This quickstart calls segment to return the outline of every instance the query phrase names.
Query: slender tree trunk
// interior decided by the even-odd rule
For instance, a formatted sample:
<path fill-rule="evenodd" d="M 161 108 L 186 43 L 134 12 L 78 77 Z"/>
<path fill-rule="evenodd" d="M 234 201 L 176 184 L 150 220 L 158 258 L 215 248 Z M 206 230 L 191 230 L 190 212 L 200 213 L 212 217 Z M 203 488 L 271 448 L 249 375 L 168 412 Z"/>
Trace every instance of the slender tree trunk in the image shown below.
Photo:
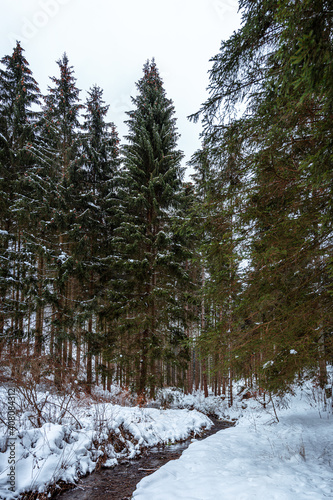
<path fill-rule="evenodd" d="M 92 382 L 92 352 L 91 354 L 92 348 L 92 319 L 90 316 L 88 323 L 88 333 L 87 344 L 86 365 L 86 370 L 87 390 L 88 394 L 91 394 Z"/>
<path fill-rule="evenodd" d="M 67 365 L 69 370 L 72 375 L 73 371 L 73 348 L 74 328 L 77 328 L 77 324 L 76 321 L 74 326 L 72 322 L 71 324 L 69 333 L 68 346 L 68 358 Z M 75 286 L 75 282 L 74 278 L 71 278 L 70 282 L 69 301 L 69 305 L 72 316 L 74 312 L 74 304 L 76 287 Z"/>
<path fill-rule="evenodd" d="M 30 355 L 30 349 L 31 331 L 31 310 L 29 307 L 28 315 L 27 334 L 26 353 L 26 354 L 27 359 Z M 1 352 L 0 354 L 0 360 L 1 358 Z"/>
<path fill-rule="evenodd" d="M 141 348 L 140 371 L 139 382 L 138 391 L 138 395 L 143 397 L 145 396 L 145 392 L 147 381 L 147 345 L 146 347 L 148 331 L 144 331 L 141 336 Z"/>
<path fill-rule="evenodd" d="M 88 328 L 87 351 L 86 369 L 87 385 L 87 390 L 88 394 L 91 394 L 92 382 L 93 384 L 92 377 L 92 346 L 93 324 L 93 319 L 91 315 L 88 322 Z M 93 296 L 93 272 L 91 272 L 89 286 L 89 298 L 91 299 Z"/>
<path fill-rule="evenodd" d="M 58 389 L 61 389 L 63 384 L 63 349 L 64 327 L 64 298 L 62 294 L 62 290 L 59 282 L 55 290 L 58 296 L 58 305 L 56 314 L 57 318 L 57 328 L 55 332 L 56 337 L 55 342 L 55 384 Z M 63 235 L 59 233 L 58 235 L 59 239 L 59 248 L 61 252 L 63 249 Z M 60 280 L 60 271 L 58 271 L 57 279 Z"/>
<path fill-rule="evenodd" d="M 217 395 L 220 396 L 221 396 L 221 385 L 222 381 L 221 380 L 221 372 L 220 361 L 219 364 L 217 374 L 217 387 L 218 385 L 217 391 Z"/>
<path fill-rule="evenodd" d="M 50 355 L 51 359 L 53 359 L 54 353 L 55 338 L 54 334 L 55 328 L 53 324 L 51 322 L 50 340 Z M 56 314 L 55 306 L 53 304 L 52 309 L 52 318 L 54 318 Z"/>
<path fill-rule="evenodd" d="M 195 388 L 197 391 L 200 387 L 200 362 L 198 352 L 198 347 L 196 344 L 194 356 L 195 364 Z"/>
<path fill-rule="evenodd" d="M 150 388 L 150 398 L 154 399 L 155 398 L 156 382 L 155 384 L 156 376 L 156 361 L 153 359 L 151 359 L 150 368 L 151 381 Z"/>
<path fill-rule="evenodd" d="M 34 344 L 34 358 L 40 358 L 42 353 L 43 335 L 44 306 L 42 300 L 43 282 L 44 264 L 44 260 L 42 254 L 38 259 L 38 268 L 37 272 L 38 284 L 37 293 L 38 297 L 36 315 L 35 341 Z M 38 384 L 40 381 L 40 370 L 38 362 L 36 365 L 36 380 Z"/>
<path fill-rule="evenodd" d="M 63 341 L 63 353 L 62 358 L 63 370 L 64 374 L 65 374 L 67 370 L 68 356 L 68 340 L 66 337 Z M 67 332 L 66 333 L 67 335 Z"/>
<path fill-rule="evenodd" d="M 82 335 L 81 326 L 79 326 L 77 330 L 76 343 L 76 365 L 75 369 L 76 373 L 76 376 L 78 376 L 80 370 L 81 358 L 81 353 L 82 343 L 81 338 L 82 340 Z"/>
<path fill-rule="evenodd" d="M 43 330 L 44 310 L 42 292 L 43 294 L 43 286 L 44 264 L 44 260 L 41 254 L 38 259 L 38 269 L 37 273 L 38 279 L 38 286 L 37 290 L 38 298 L 36 314 L 36 319 L 35 342 L 35 346 L 34 353 L 35 357 L 39 357 L 42 353 L 43 335 Z"/>
<path fill-rule="evenodd" d="M 203 356 L 202 363 L 202 380 L 204 392 L 205 397 L 208 397 L 207 373 L 207 361 L 205 356 Z M 205 314 L 205 306 L 204 297 L 203 297 L 201 305 L 201 332 L 203 333 L 205 330 L 206 325 Z M 205 271 L 203 267 L 202 272 L 202 287 L 204 290 L 205 282 Z"/>
<path fill-rule="evenodd" d="M 95 358 L 95 383 L 98 387 L 99 383 L 99 370 L 100 366 L 99 355 L 96 355 Z"/>
<path fill-rule="evenodd" d="M 69 340 L 68 345 L 68 368 L 71 372 L 72 371 L 73 365 L 73 344 L 71 340 Z"/>
<path fill-rule="evenodd" d="M 222 394 L 226 395 L 226 378 L 224 375 L 222 378 Z"/>
<path fill-rule="evenodd" d="M 319 348 L 318 346 L 319 352 L 319 384 L 322 389 L 324 389 L 327 383 L 328 378 L 327 377 L 327 369 L 326 362 L 325 349 L 324 334 L 323 332 L 319 339 Z"/>
<path fill-rule="evenodd" d="M 110 361 L 108 361 L 107 364 L 107 390 L 109 391 L 111 390 L 112 380 L 112 366 Z"/>
<path fill-rule="evenodd" d="M 193 349 L 191 346 L 190 351 L 190 360 L 189 365 L 187 371 L 187 388 L 186 392 L 189 394 L 192 394 L 193 390 Z"/>
<path fill-rule="evenodd" d="M 62 338 L 62 320 L 63 322 L 62 315 L 62 299 L 63 298 L 59 297 L 59 305 L 57 313 L 58 326 L 58 330 L 56 331 L 55 348 L 55 384 L 58 389 L 62 389 L 62 379 L 63 375 L 62 366 L 62 347 L 63 343 Z M 60 290 L 59 293 L 60 296 Z"/>
<path fill-rule="evenodd" d="M 230 366 L 229 379 L 228 397 L 228 406 L 231 407 L 232 407 L 233 403 L 233 378 L 232 369 Z"/>

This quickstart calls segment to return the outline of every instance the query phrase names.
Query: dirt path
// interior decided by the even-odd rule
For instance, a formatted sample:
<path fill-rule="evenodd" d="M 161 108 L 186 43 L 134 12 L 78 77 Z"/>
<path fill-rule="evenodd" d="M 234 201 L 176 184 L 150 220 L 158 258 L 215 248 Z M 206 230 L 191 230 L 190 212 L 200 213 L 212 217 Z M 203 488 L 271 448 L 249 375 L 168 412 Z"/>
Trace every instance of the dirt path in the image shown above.
<path fill-rule="evenodd" d="M 143 455 L 136 459 L 130 460 L 123 460 L 117 467 L 110 469 L 102 469 L 87 476 L 81 479 L 74 488 L 55 497 L 59 500 L 130 500 L 132 493 L 135 491 L 137 483 L 144 477 L 150 474 L 169 461 L 178 459 L 182 453 L 191 443 L 191 438 L 186 441 L 171 446 L 155 447 L 147 450 Z M 214 426 L 199 439 L 203 439 L 235 424 L 219 420 L 212 418 Z"/>

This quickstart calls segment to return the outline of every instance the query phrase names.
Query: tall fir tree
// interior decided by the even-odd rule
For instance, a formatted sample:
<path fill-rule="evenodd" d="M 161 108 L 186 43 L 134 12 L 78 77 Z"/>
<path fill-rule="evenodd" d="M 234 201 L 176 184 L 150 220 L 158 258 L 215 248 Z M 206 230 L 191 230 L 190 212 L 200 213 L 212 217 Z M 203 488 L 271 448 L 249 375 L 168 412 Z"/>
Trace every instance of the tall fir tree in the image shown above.
<path fill-rule="evenodd" d="M 62 375 L 67 364 L 71 362 L 68 350 L 73 347 L 68 341 L 72 329 L 74 314 L 74 295 L 73 270 L 75 263 L 72 254 L 73 242 L 71 238 L 70 229 L 76 217 L 74 204 L 78 169 L 79 165 L 80 132 L 79 114 L 81 107 L 79 96 L 80 91 L 77 87 L 73 67 L 69 65 L 68 57 L 65 53 L 62 58 L 57 61 L 60 73 L 59 77 L 51 77 L 52 85 L 48 89 L 43 110 L 44 137 L 49 153 L 48 190 L 49 218 L 44 225 L 48 242 L 50 267 L 50 278 L 52 282 L 52 292 L 49 298 L 54 311 L 54 319 L 52 328 L 51 351 L 55 364 L 55 381 L 59 387 L 62 382 Z"/>
<path fill-rule="evenodd" d="M 30 170 L 36 163 L 36 155 L 32 153 L 36 148 L 36 130 L 38 115 L 35 108 L 39 103 L 40 93 L 37 83 L 33 77 L 21 46 L 18 41 L 12 54 L 2 58 L 1 62 L 4 68 L 0 70 L 0 202 L 0 222 L 1 226 L 0 237 L 1 266 L 0 281 L 0 342 L 7 336 L 12 347 L 23 339 L 23 320 L 29 306 L 28 296 L 31 291 L 30 282 L 35 264 L 34 257 L 26 247 L 23 233 L 29 223 L 28 218 L 29 212 L 21 208 L 27 204 L 23 201 L 29 199 L 30 190 L 24 180 Z"/>
<path fill-rule="evenodd" d="M 93 354 L 97 355 L 104 354 L 104 358 L 108 357 L 107 335 L 101 319 L 105 306 L 105 288 L 112 269 L 113 238 L 118 219 L 117 190 L 120 162 L 119 138 L 114 123 L 107 122 L 106 118 L 109 108 L 103 100 L 103 91 L 96 85 L 89 90 L 85 106 L 80 163 L 75 182 L 76 219 L 72 227 L 72 239 L 75 243 L 73 249 L 73 258 L 80 263 L 75 274 L 76 279 L 80 284 L 81 314 L 87 327 L 83 329 L 81 324 L 81 328 L 85 333 L 84 339 L 87 346 L 87 386 L 90 391 L 93 382 L 92 371 L 92 360 Z"/>
<path fill-rule="evenodd" d="M 182 152 L 176 149 L 178 137 L 173 102 L 167 98 L 159 73 L 154 60 L 146 63 L 143 70 L 144 74 L 137 84 L 138 94 L 132 101 L 135 107 L 133 111 L 128 112 L 128 121 L 129 133 L 127 137 L 128 144 L 124 146 L 124 187 L 120 192 L 123 199 L 126 216 L 122 223 L 118 232 L 119 247 L 122 258 L 120 273 L 113 283 L 113 289 L 115 309 L 112 314 L 119 316 L 118 327 L 125 332 L 131 349 L 127 352 L 127 359 L 121 361 L 128 364 L 127 369 L 136 375 L 136 390 L 143 395 L 148 384 L 152 395 L 162 376 L 162 364 L 167 345 L 182 338 L 182 319 L 177 307 L 178 291 L 184 270 L 181 265 L 183 261 L 182 248 L 176 241 L 174 228 L 171 222 L 177 208 L 183 173 L 180 163 L 183 156 Z"/>

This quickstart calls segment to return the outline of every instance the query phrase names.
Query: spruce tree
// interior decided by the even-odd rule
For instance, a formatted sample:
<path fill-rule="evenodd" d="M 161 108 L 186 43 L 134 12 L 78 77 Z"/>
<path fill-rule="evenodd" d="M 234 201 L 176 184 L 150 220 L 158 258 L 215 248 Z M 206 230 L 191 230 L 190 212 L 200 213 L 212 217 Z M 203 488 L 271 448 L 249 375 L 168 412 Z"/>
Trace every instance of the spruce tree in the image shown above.
<path fill-rule="evenodd" d="M 0 291 L 0 335 L 8 334 L 12 347 L 16 339 L 22 339 L 24 334 L 24 315 L 29 307 L 30 280 L 33 275 L 35 260 L 25 243 L 24 232 L 29 224 L 28 217 L 29 211 L 26 210 L 26 200 L 29 199 L 30 191 L 24 179 L 36 164 L 37 160 L 34 152 L 36 148 L 36 130 L 38 114 L 34 108 L 39 103 L 40 93 L 37 83 L 33 77 L 21 46 L 18 41 L 12 54 L 2 58 L 1 62 L 4 68 L 0 70 L 0 198 L 0 222 L 1 226 L 0 237 L 1 258 Z"/>
<path fill-rule="evenodd" d="M 183 270 L 181 266 L 182 250 L 175 237 L 175 231 L 171 223 L 177 207 L 183 173 L 180 163 L 183 156 L 182 152 L 176 149 L 178 137 L 173 102 L 167 98 L 159 72 L 154 61 L 145 63 L 143 76 L 137 84 L 138 96 L 132 99 L 134 109 L 128 113 L 129 134 L 126 138 L 128 142 L 124 147 L 124 187 L 121 191 L 125 210 L 125 217 L 118 232 L 119 246 L 122 258 L 121 272 L 113 284 L 115 310 L 112 314 L 119 315 L 118 326 L 126 333 L 130 347 L 127 360 L 136 376 L 136 390 L 143 395 L 148 384 L 153 395 L 156 384 L 162 378 L 162 360 L 168 343 L 178 341 L 182 336 L 182 326 L 177 305 L 178 292 L 177 288 L 182 278 Z"/>
<path fill-rule="evenodd" d="M 237 229 L 239 225 L 239 212 L 241 208 L 241 187 L 240 176 L 236 166 L 237 151 L 231 149 L 227 151 L 224 158 L 225 163 L 223 170 L 217 161 L 213 151 L 204 143 L 204 147 L 193 155 L 190 164 L 195 170 L 193 177 L 196 182 L 197 198 L 192 218 L 199 242 L 197 249 L 197 261 L 201 268 L 201 294 L 200 335 L 197 342 L 202 354 L 203 364 L 209 364 L 214 367 L 212 374 L 216 381 L 223 382 L 223 391 L 226 392 L 226 383 L 228 380 L 229 396 L 229 404 L 232 404 L 233 357 L 232 352 L 237 324 L 235 311 L 241 285 L 240 266 L 242 255 L 241 240 Z"/>
<path fill-rule="evenodd" d="M 284 390 L 302 370 L 321 367 L 320 382 L 325 383 L 325 360 L 332 356 L 331 325 L 332 310 L 330 276 L 331 270 L 330 243 L 332 232 L 331 218 L 327 215 L 331 212 L 331 158 L 332 132 L 330 114 L 332 107 L 332 14 L 326 1 L 284 2 L 254 2 L 245 0 L 240 3 L 243 14 L 243 27 L 222 44 L 219 54 L 213 58 L 213 65 L 210 75 L 210 96 L 201 110 L 204 116 L 205 140 L 217 168 L 215 178 L 228 178 L 230 152 L 236 152 L 232 168 L 236 172 L 239 187 L 232 197 L 234 205 L 242 201 L 238 230 L 243 235 L 248 265 L 243 280 L 242 304 L 237 316 L 243 320 L 238 327 L 234 353 L 240 368 L 248 365 L 255 376 L 260 377 L 260 384 L 271 390 Z M 237 105 L 246 100 L 246 111 L 240 115 Z"/>
<path fill-rule="evenodd" d="M 74 196 L 75 202 L 75 221 L 71 227 L 71 239 L 75 242 L 72 251 L 74 258 L 79 264 L 75 273 L 76 280 L 80 283 L 81 315 L 87 325 L 85 338 L 87 345 L 87 386 L 89 391 L 92 384 L 92 354 L 99 355 L 102 351 L 106 357 L 108 352 L 107 337 L 101 327 L 99 316 L 103 316 L 105 293 L 104 289 L 112 268 L 112 249 L 113 235 L 117 222 L 117 188 L 119 164 L 119 140 L 115 125 L 106 121 L 109 108 L 102 99 L 103 91 L 97 86 L 93 86 L 89 91 L 85 106 L 80 163 L 76 176 L 72 181 L 75 186 Z"/>
<path fill-rule="evenodd" d="M 75 186 L 79 161 L 80 134 L 79 112 L 82 106 L 79 102 L 79 90 L 76 85 L 73 67 L 69 65 L 68 57 L 65 53 L 62 58 L 57 61 L 60 73 L 59 77 L 50 77 L 53 85 L 48 87 L 48 93 L 45 98 L 43 123 L 44 127 L 43 134 L 48 151 L 48 188 L 49 220 L 44 224 L 47 234 L 50 276 L 52 280 L 52 292 L 49 299 L 53 305 L 54 313 L 53 331 L 54 341 L 51 337 L 51 350 L 54 354 L 56 373 L 55 383 L 60 387 L 62 380 L 62 373 L 69 360 L 68 347 L 71 349 L 71 342 L 68 346 L 68 336 L 73 324 L 74 312 L 74 295 L 73 270 L 75 263 L 72 254 L 73 243 L 71 238 L 70 229 L 75 219 L 75 207 L 73 203 L 75 196 Z"/>

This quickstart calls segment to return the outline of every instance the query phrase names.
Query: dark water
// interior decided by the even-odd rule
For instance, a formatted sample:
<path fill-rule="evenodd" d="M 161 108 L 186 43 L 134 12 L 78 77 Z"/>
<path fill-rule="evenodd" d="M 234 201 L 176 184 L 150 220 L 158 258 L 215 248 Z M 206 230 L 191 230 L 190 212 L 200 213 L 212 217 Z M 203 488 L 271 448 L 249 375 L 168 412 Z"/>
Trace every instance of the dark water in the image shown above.
<path fill-rule="evenodd" d="M 138 458 L 131 460 L 124 460 L 115 467 L 111 469 L 102 469 L 91 474 L 81 479 L 73 489 L 64 492 L 54 497 L 60 500 L 129 500 L 136 487 L 137 483 L 144 477 L 152 473 L 170 460 L 178 459 L 184 450 L 190 445 L 192 437 L 183 442 L 161 447 L 156 447 L 148 449 Z M 223 421 L 210 417 L 214 424 L 211 429 L 203 433 L 200 437 L 196 437 L 197 440 L 203 439 L 223 429 L 233 426 L 235 422 L 229 422 Z"/>

